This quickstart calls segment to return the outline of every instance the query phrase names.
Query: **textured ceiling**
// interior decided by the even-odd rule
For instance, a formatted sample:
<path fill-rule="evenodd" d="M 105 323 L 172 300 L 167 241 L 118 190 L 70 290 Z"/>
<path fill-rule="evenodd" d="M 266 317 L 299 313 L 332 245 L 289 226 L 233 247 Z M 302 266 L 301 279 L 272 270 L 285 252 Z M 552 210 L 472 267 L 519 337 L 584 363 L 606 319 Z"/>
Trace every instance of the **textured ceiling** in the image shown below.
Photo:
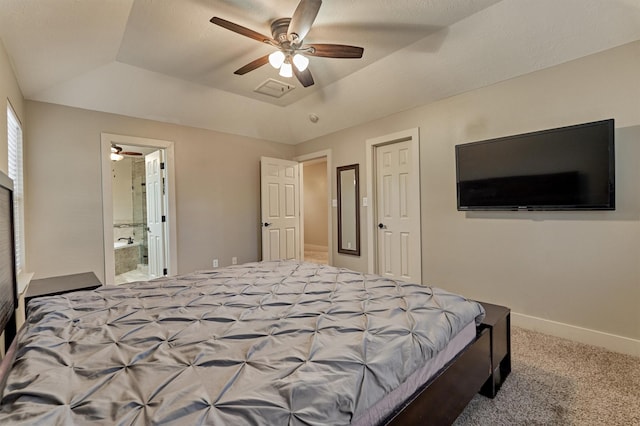
<path fill-rule="evenodd" d="M 335 43 L 362 46 L 365 50 L 363 59 L 335 59 L 311 57 L 310 67 L 316 84 L 306 89 L 294 79 L 284 79 L 268 64 L 240 77 L 232 71 L 272 51 L 271 47 L 209 23 L 214 15 L 270 36 L 269 23 L 279 17 L 290 17 L 298 4 L 298 0 L 55 0 L 3 0 L 0 6 L 0 35 L 15 69 L 22 92 L 29 99 L 187 125 L 287 143 L 297 143 L 370 120 L 640 39 L 640 0 L 376 0 L 324 1 L 311 31 L 304 41 L 308 43 Z M 256 87 L 270 78 L 294 85 L 295 89 L 278 99 L 253 92 Z M 313 113 L 321 119 L 313 124 L 308 117 Z"/>

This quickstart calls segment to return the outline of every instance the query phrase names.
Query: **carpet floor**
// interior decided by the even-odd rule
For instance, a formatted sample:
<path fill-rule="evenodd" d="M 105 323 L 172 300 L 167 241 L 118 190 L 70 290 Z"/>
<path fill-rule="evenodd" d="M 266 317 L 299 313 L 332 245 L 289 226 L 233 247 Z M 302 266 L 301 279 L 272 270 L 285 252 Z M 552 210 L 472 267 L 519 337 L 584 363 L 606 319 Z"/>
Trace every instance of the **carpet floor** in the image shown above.
<path fill-rule="evenodd" d="M 477 394 L 456 421 L 454 426 L 481 425 L 601 425 L 640 426 L 640 358 L 611 352 L 604 349 L 550 336 L 512 326 L 512 371 L 493 400 Z"/>

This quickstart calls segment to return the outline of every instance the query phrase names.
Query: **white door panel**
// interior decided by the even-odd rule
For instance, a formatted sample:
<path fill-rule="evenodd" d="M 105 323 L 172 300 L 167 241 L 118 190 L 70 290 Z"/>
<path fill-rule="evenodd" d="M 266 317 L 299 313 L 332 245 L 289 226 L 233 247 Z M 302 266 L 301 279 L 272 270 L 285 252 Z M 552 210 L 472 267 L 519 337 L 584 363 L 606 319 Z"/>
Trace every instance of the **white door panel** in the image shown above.
<path fill-rule="evenodd" d="M 412 151 L 412 145 L 410 141 L 404 141 L 376 147 L 376 176 L 377 222 L 378 272 L 382 275 L 392 278 L 421 283 L 421 255 L 420 226 L 419 183 L 419 171 L 414 169 L 410 156 L 419 154 Z"/>
<path fill-rule="evenodd" d="M 162 151 L 159 150 L 145 156 L 146 190 L 147 214 L 148 264 L 149 269 L 148 273 L 151 278 L 155 278 L 164 275 L 165 263 L 165 222 L 163 222 L 164 210 L 164 203 L 163 178 L 161 165 L 162 163 Z"/>
<path fill-rule="evenodd" d="M 300 229 L 299 217 L 300 205 L 298 162 L 272 158 L 261 157 L 261 200 L 262 222 L 262 260 L 300 259 L 299 235 Z"/>

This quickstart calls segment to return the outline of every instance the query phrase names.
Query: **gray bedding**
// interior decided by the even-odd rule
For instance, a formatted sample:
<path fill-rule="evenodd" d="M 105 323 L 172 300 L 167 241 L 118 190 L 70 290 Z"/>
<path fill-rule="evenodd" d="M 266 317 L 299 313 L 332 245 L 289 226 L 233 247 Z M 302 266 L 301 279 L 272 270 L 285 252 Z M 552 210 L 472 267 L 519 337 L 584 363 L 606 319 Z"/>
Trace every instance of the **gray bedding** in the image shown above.
<path fill-rule="evenodd" d="M 433 357 L 462 327 L 484 315 L 481 305 L 437 288 L 399 282 L 323 265 L 285 261 L 248 264 L 151 281 L 31 300 L 25 329 L 20 334 L 16 358 L 1 400 L 0 424 L 66 424 L 345 425 L 400 384 L 427 359 Z"/>

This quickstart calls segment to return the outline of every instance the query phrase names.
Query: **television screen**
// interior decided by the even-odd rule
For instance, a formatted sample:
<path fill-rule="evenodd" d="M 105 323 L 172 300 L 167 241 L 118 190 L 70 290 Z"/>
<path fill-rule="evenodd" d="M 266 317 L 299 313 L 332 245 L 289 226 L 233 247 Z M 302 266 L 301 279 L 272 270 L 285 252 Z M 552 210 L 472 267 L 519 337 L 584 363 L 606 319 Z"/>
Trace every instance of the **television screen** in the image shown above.
<path fill-rule="evenodd" d="M 600 121 L 459 145 L 456 146 L 457 200 L 459 210 L 615 210 L 614 119 Z"/>

